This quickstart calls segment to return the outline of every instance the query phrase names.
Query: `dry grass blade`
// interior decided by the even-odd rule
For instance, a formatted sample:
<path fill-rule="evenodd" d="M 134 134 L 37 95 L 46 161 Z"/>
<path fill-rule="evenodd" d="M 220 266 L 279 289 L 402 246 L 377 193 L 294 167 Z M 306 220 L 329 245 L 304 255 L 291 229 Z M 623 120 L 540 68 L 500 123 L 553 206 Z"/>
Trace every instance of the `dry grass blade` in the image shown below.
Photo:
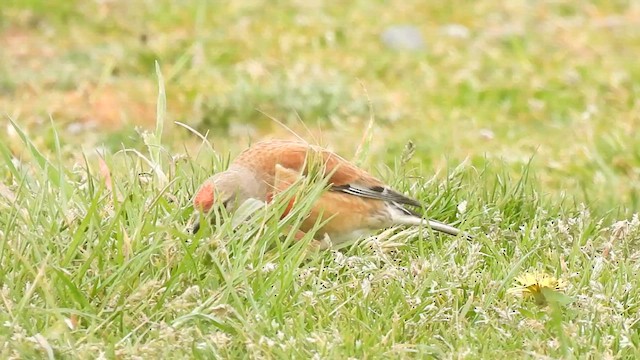
<path fill-rule="evenodd" d="M 296 132 L 276 118 L 259 109 L 257 111 L 264 115 L 287 131 L 298 139 L 303 142 L 307 142 L 304 138 L 297 134 Z"/>
<path fill-rule="evenodd" d="M 1 196 L 7 200 L 11 205 L 15 204 L 17 198 L 14 192 L 2 182 L 0 182 L 0 196 Z"/>
<path fill-rule="evenodd" d="M 373 106 L 365 85 L 361 82 L 362 88 L 366 96 L 369 107 L 369 120 L 366 127 L 363 132 L 361 137 L 357 148 L 355 152 L 353 162 L 358 165 L 362 165 L 365 161 L 368 154 L 373 140 L 373 136 L 375 121 Z"/>

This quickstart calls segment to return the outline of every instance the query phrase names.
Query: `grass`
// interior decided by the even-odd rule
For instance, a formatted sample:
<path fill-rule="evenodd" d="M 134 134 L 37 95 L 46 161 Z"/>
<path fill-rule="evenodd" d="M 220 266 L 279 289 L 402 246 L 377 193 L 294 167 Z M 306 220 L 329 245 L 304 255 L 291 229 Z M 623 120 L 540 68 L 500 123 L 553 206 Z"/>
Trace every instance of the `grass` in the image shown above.
<path fill-rule="evenodd" d="M 356 2 L 332 5 L 314 2 L 238 2 L 231 5 L 213 2 L 54 2 L 11 1 L 0 9 L 0 110 L 7 115 L 0 138 L 0 358 L 208 358 L 508 358 L 636 358 L 640 352 L 638 270 L 640 223 L 637 213 L 640 158 L 637 118 L 639 14 L 636 4 L 621 2 L 413 2 Z M 254 213 L 251 222 L 220 210 L 215 224 L 192 236 L 185 230 L 194 214 L 189 202 L 198 185 L 247 145 L 263 137 L 292 137 L 272 116 L 306 138 L 337 150 L 399 189 L 425 202 L 432 218 L 452 222 L 477 235 L 473 241 L 423 233 L 412 229 L 392 229 L 338 250 L 307 255 L 304 241 L 294 244 L 286 228 L 298 224 L 322 187 L 310 186 L 307 199 L 280 221 L 284 203 Z M 526 272 L 543 272 L 566 282 L 566 288 L 546 294 L 545 307 L 510 291 Z M 426 39 L 422 53 L 387 50 L 378 38 L 386 26 L 414 23 Z M 376 122 L 362 152 L 356 149 L 372 116 Z M 461 24 L 468 32 L 451 36 L 447 24 Z"/>

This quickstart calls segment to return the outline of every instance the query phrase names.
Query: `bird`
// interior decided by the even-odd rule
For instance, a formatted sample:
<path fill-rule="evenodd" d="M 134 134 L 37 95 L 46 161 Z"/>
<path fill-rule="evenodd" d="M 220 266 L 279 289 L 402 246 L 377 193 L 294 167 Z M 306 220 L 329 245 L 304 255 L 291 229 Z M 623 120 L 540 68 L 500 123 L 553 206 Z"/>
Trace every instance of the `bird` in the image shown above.
<path fill-rule="evenodd" d="M 269 203 L 278 194 L 310 174 L 310 169 L 314 168 L 314 159 L 321 164 L 316 167 L 328 184 L 328 189 L 316 199 L 300 228 L 303 233 L 312 229 L 318 220 L 324 223 L 316 234 L 316 240 L 324 240 L 323 248 L 357 238 L 374 231 L 397 225 L 422 226 L 453 236 L 461 234 L 459 228 L 434 220 L 426 219 L 412 208 L 424 208 L 420 202 L 395 190 L 371 174 L 326 148 L 295 140 L 264 140 L 257 143 L 241 152 L 225 171 L 219 172 L 205 181 L 196 192 L 193 198 L 193 206 L 199 212 L 208 213 L 217 200 L 229 211 L 236 209 L 238 205 L 251 198 Z M 296 199 L 291 199 L 283 216 L 289 211 Z M 193 227 L 194 232 L 198 231 L 200 224 L 197 220 Z"/>

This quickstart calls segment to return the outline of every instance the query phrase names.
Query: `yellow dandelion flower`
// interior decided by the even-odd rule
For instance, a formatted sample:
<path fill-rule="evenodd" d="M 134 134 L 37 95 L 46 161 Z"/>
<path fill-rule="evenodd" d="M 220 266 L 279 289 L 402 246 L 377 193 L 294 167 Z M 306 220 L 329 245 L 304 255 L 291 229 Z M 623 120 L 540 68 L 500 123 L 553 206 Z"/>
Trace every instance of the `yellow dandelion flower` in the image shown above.
<path fill-rule="evenodd" d="M 508 291 L 510 293 L 518 293 L 525 297 L 533 296 L 536 302 L 541 305 L 546 304 L 547 300 L 544 295 L 545 289 L 558 292 L 562 291 L 566 286 L 565 282 L 552 276 L 542 272 L 534 272 L 532 273 L 525 273 L 515 278 L 516 286 Z"/>

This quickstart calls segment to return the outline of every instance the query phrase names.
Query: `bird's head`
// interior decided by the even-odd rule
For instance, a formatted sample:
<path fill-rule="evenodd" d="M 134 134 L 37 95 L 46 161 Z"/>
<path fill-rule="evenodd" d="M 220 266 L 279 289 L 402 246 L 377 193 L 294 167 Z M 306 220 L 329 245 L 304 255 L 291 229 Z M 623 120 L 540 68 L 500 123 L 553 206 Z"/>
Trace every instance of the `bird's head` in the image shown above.
<path fill-rule="evenodd" d="M 195 210 L 204 214 L 209 213 L 216 203 L 221 204 L 227 211 L 232 212 L 241 204 L 249 198 L 259 198 L 259 183 L 253 173 L 243 168 L 234 167 L 222 172 L 216 174 L 204 182 L 200 187 L 193 198 L 193 205 Z M 199 221 L 196 221 L 193 228 L 194 233 L 198 231 L 199 227 Z"/>
<path fill-rule="evenodd" d="M 229 211 L 233 210 L 236 200 L 242 192 L 242 182 L 237 173 L 226 171 L 217 174 L 210 178 L 202 184 L 196 193 L 193 199 L 193 204 L 195 209 L 204 213 L 208 213 L 216 202 L 220 203 Z"/>

